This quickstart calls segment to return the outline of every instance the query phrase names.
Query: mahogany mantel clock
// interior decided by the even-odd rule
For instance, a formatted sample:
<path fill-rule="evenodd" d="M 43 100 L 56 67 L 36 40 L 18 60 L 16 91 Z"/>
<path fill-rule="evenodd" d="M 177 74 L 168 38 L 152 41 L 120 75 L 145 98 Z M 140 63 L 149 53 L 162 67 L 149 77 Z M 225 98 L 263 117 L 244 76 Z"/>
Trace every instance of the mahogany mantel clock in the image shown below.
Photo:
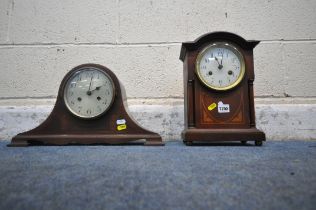
<path fill-rule="evenodd" d="M 41 125 L 34 129 L 17 135 L 12 140 L 10 146 L 26 146 L 34 144 L 51 144 L 55 145 L 78 144 L 114 144 L 125 143 L 140 139 L 146 139 L 145 145 L 163 145 L 162 139 L 158 134 L 145 130 L 136 123 L 128 113 L 124 88 L 112 71 L 103 66 L 94 64 L 85 64 L 74 68 L 66 75 L 61 83 L 56 103 L 52 112 L 49 116 Z"/>
<path fill-rule="evenodd" d="M 254 78 L 253 49 L 259 42 L 257 41 L 247 41 L 239 36 L 228 32 L 215 32 L 204 35 L 193 42 L 187 42 L 182 44 L 180 58 L 184 63 L 184 88 L 185 110 L 185 129 L 182 133 L 182 137 L 185 144 L 190 145 L 195 142 L 199 142 L 240 141 L 245 144 L 248 141 L 255 141 L 255 145 L 260 146 L 265 139 L 265 134 L 256 128 L 255 123 L 255 116 L 253 86 Z"/>

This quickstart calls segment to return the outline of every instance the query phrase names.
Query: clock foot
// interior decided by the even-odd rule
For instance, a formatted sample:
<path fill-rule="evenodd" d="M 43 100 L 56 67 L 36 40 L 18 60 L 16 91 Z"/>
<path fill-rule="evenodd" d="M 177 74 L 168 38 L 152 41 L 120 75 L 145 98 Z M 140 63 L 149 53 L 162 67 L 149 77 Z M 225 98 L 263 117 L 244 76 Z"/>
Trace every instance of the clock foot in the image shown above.
<path fill-rule="evenodd" d="M 9 144 L 6 146 L 11 147 L 25 147 L 29 146 L 29 145 L 28 141 L 14 141 L 14 140 Z"/>
<path fill-rule="evenodd" d="M 184 144 L 187 146 L 192 146 L 193 145 L 193 141 L 184 141 Z"/>
<path fill-rule="evenodd" d="M 156 137 L 158 138 L 147 138 L 145 144 L 144 142 L 144 146 L 164 146 L 164 143 L 160 137 Z"/>
<path fill-rule="evenodd" d="M 255 141 L 255 146 L 262 146 L 263 142 L 261 141 Z"/>

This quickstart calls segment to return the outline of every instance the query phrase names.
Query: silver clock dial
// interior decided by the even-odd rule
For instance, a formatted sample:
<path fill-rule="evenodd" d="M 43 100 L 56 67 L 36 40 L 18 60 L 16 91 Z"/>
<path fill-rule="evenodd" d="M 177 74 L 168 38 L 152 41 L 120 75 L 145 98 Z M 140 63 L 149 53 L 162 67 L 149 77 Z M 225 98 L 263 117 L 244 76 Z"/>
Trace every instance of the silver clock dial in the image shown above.
<path fill-rule="evenodd" d="M 115 92 L 114 91 L 114 84 L 112 80 L 108 74 L 96 68 L 92 67 L 84 67 L 72 74 L 66 83 L 64 90 L 64 100 L 66 105 L 70 112 L 79 117 L 84 118 L 94 118 L 99 116 L 105 113 L 110 107 L 113 101 Z"/>
<path fill-rule="evenodd" d="M 245 65 L 244 60 L 242 55 L 237 48 L 230 44 L 222 42 L 218 42 L 210 45 L 205 48 L 198 56 L 196 66 L 196 71 L 200 80 L 207 86 L 210 88 L 218 90 L 227 90 L 232 88 L 239 84 L 243 77 L 245 72 Z"/>

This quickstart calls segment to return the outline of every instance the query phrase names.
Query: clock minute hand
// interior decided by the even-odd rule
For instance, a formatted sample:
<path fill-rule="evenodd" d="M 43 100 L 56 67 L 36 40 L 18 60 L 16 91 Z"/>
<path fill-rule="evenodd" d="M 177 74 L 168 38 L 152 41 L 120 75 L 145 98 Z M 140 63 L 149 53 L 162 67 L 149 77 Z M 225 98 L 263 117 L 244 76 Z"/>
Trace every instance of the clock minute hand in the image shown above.
<path fill-rule="evenodd" d="M 90 81 L 88 92 L 87 90 L 87 95 L 91 95 L 92 91 L 90 90 L 92 82 L 93 76 L 93 74 Z"/>
<path fill-rule="evenodd" d="M 219 63 L 218 59 L 215 55 L 215 60 L 216 60 L 219 66 L 218 65 L 218 69 L 222 69 L 223 67 L 223 65 Z"/>
<path fill-rule="evenodd" d="M 215 59 L 217 62 L 219 66 L 220 64 L 217 57 L 215 55 Z"/>

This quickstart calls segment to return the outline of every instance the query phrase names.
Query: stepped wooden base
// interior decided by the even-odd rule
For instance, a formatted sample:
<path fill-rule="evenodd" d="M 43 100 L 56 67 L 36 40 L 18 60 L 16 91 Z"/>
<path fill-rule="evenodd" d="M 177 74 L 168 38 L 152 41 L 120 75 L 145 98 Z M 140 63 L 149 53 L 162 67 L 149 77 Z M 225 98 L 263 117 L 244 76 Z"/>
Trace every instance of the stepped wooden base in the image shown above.
<path fill-rule="evenodd" d="M 265 134 L 261 131 L 255 128 L 243 129 L 205 129 L 187 128 L 189 129 L 185 129 L 182 133 L 182 137 L 183 141 L 186 145 L 190 145 L 194 143 L 195 142 L 209 142 L 207 143 L 216 142 L 225 142 L 238 141 L 244 143 L 248 141 L 255 141 L 255 142 L 257 146 L 261 146 L 262 145 L 262 141 L 265 141 Z"/>
<path fill-rule="evenodd" d="M 46 134 L 48 135 L 18 135 L 13 138 L 11 142 L 8 146 L 11 147 L 22 147 L 34 145 L 85 145 L 102 144 L 106 144 L 113 145 L 125 143 L 131 143 L 137 140 L 144 139 L 145 141 L 144 146 L 163 146 L 164 144 L 160 136 L 159 135 L 151 134 L 146 135 L 142 134 L 139 135 L 135 134 L 129 134 L 123 135 L 125 134 L 117 135 L 109 134 L 87 135 L 66 134 L 64 135 L 52 135 Z"/>

